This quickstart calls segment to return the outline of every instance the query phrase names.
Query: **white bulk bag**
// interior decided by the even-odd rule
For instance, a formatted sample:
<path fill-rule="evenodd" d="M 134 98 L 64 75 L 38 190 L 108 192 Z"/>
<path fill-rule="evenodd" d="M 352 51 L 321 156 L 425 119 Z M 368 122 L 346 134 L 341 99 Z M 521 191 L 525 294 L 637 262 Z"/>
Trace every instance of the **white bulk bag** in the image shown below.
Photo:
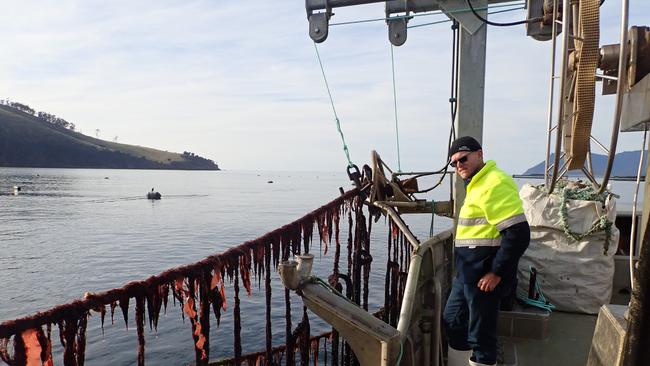
<path fill-rule="evenodd" d="M 610 303 L 614 270 L 614 255 L 617 249 L 619 234 L 618 229 L 612 224 L 608 250 L 604 254 L 607 241 L 607 235 L 604 230 L 599 230 L 579 240 L 575 240 L 565 234 L 561 216 L 561 207 L 562 197 L 556 194 L 548 195 L 544 189 L 525 184 L 520 191 L 526 217 L 531 228 L 531 242 L 519 263 L 519 292 L 528 293 L 529 275 L 530 266 L 535 267 L 538 273 L 537 278 L 545 297 L 559 310 L 564 311 L 597 314 L 601 305 Z M 608 222 L 615 223 L 616 215 L 615 199 L 608 199 L 604 204 L 598 201 L 566 200 L 569 231 L 578 234 L 586 234 L 599 219 L 605 214 Z"/>

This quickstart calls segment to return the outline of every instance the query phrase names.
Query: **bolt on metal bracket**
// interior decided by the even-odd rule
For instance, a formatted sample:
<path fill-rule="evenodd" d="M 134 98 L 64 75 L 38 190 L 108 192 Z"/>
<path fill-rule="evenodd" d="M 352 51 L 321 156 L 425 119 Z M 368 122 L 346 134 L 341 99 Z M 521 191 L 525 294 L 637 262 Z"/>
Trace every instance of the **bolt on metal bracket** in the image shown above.
<path fill-rule="evenodd" d="M 320 0 L 319 3 L 324 2 L 324 11 L 320 12 L 314 12 L 309 4 L 314 0 L 306 0 L 307 15 L 309 23 L 309 33 L 310 37 L 313 41 L 317 43 L 321 43 L 325 41 L 328 36 L 329 20 L 333 14 L 332 9 L 329 5 L 327 0 Z"/>
<path fill-rule="evenodd" d="M 388 28 L 389 41 L 395 46 L 401 46 L 406 42 L 407 36 L 407 26 L 408 20 L 412 17 L 408 17 L 410 13 L 408 5 L 408 0 L 391 0 L 386 2 L 386 21 Z M 395 16 L 391 17 L 391 8 L 396 7 L 394 6 L 402 2 L 405 15 Z"/>

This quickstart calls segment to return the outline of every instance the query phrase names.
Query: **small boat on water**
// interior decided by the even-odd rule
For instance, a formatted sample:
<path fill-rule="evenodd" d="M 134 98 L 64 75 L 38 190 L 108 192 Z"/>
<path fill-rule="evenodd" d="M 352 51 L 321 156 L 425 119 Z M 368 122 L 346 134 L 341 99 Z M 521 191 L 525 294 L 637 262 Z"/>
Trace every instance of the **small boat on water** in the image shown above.
<path fill-rule="evenodd" d="M 150 192 L 146 193 L 148 194 L 146 195 L 147 199 L 156 200 L 160 200 L 162 196 L 161 196 L 160 192 L 154 191 L 154 188 L 152 188 Z"/>

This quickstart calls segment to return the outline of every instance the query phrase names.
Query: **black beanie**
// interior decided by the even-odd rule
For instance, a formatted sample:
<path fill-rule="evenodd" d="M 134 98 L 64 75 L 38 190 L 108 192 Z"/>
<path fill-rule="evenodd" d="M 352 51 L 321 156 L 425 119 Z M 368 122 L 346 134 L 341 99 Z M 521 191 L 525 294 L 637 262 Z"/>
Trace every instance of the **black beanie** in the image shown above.
<path fill-rule="evenodd" d="M 449 149 L 449 156 L 451 156 L 458 152 L 465 151 L 471 152 L 481 150 L 482 148 L 478 141 L 472 137 L 468 136 L 463 136 L 453 141 Z"/>

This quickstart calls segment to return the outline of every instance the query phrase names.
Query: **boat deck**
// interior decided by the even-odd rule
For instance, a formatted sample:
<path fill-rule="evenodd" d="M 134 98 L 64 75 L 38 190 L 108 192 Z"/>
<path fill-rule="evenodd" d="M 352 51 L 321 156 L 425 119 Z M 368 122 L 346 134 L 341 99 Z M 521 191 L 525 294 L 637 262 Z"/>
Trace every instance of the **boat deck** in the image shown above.
<path fill-rule="evenodd" d="M 543 340 L 504 337 L 500 339 L 503 352 L 502 356 L 503 361 L 499 366 L 586 366 L 598 315 L 591 315 L 556 311 L 551 314 L 548 325 L 548 337 Z M 628 305 L 630 298 L 629 293 L 621 292 L 614 292 L 611 300 L 611 304 Z"/>
<path fill-rule="evenodd" d="M 504 360 L 503 366 L 567 366 L 586 365 L 597 317 L 596 315 L 590 315 L 571 313 L 555 312 L 551 315 L 548 329 L 549 337 L 544 340 L 537 340 L 518 338 L 503 338 Z"/>

